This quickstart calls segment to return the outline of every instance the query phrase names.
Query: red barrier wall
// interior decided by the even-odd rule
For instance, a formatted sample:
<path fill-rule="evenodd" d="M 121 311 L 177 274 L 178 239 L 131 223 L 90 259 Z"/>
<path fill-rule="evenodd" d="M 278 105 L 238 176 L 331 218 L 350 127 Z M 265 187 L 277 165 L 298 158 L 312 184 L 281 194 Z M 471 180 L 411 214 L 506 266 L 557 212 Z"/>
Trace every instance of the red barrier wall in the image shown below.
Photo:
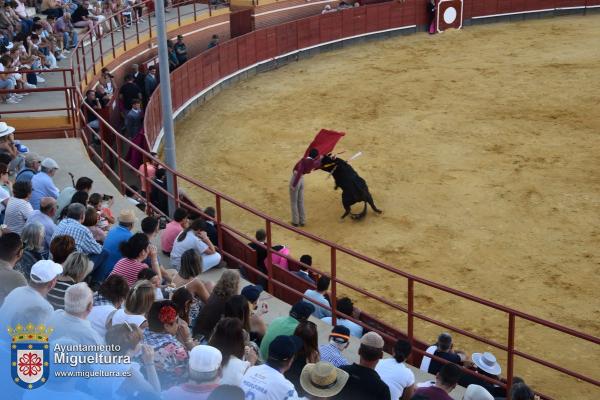
<path fill-rule="evenodd" d="M 235 240 L 227 241 L 226 232 L 230 231 L 249 239 L 234 228 L 222 222 L 221 201 L 226 202 L 257 216 L 265 221 L 269 244 L 271 240 L 271 226 L 276 225 L 330 247 L 331 254 L 330 273 L 332 280 L 332 301 L 335 302 L 336 287 L 346 287 L 375 301 L 406 314 L 406 336 L 415 344 L 415 321 L 424 321 L 460 334 L 505 352 L 507 356 L 507 376 L 509 380 L 513 375 L 515 358 L 525 359 L 600 388 L 600 382 L 596 379 L 565 368 L 519 350 L 515 342 L 518 332 L 516 320 L 521 319 L 596 345 L 600 345 L 600 339 L 548 321 L 485 300 L 406 273 L 349 250 L 288 226 L 204 185 L 195 179 L 185 176 L 161 164 L 175 176 L 173 193 L 165 193 L 181 203 L 177 190 L 178 182 L 186 182 L 215 196 L 215 201 L 219 233 L 224 240 L 225 256 L 230 260 L 247 263 L 250 268 L 255 264 L 255 257 L 245 244 Z M 242 68 L 301 48 L 355 35 L 409 25 L 423 25 L 426 21 L 425 0 L 407 0 L 403 3 L 394 2 L 372 5 L 325 15 L 317 15 L 303 20 L 289 21 L 282 25 L 271 26 L 230 41 L 223 42 L 217 47 L 203 52 L 172 73 L 173 106 L 176 110 L 195 95 L 221 79 Z M 415 310 L 415 291 L 424 286 L 434 288 L 467 301 L 506 313 L 507 318 L 508 336 L 506 344 L 462 329 L 445 324 Z M 406 307 L 366 291 L 337 277 L 337 254 L 345 254 L 407 279 L 407 302 Z M 526 10 L 553 9 L 558 4 L 574 6 L 585 1 L 557 0 L 541 1 L 535 0 L 481 0 L 465 0 L 465 9 L 469 16 L 492 15 Z M 111 154 L 118 154 L 126 146 L 132 146 L 149 160 L 151 156 L 128 141 L 111 127 L 102 122 L 112 137 L 108 140 L 104 131 L 101 151 L 104 171 L 109 171 L 121 178 L 121 190 L 127 186 L 122 179 L 124 170 L 135 175 L 139 171 L 129 168 L 129 164 L 119 157 L 117 161 L 118 174 L 114 173 L 104 154 L 114 150 L 112 138 L 116 139 L 116 152 Z M 152 97 L 146 113 L 145 125 L 150 143 L 154 142 L 162 126 L 159 90 Z M 377 330 L 391 343 L 402 334 L 394 328 L 364 313 L 361 317 L 362 322 L 368 321 L 369 328 Z M 284 286 L 270 275 L 269 288 L 273 290 L 284 289 L 281 293 L 299 297 L 302 292 L 295 292 L 294 283 Z M 422 354 L 424 343 L 417 343 L 418 354 Z M 240 253 L 239 261 L 232 257 L 232 253 Z M 593 1 L 600 4 L 600 0 L 587 0 L 588 4 Z M 94 152 L 92 146 L 87 146 L 90 153 Z M 287 282 L 289 277 L 285 276 L 281 279 Z"/>

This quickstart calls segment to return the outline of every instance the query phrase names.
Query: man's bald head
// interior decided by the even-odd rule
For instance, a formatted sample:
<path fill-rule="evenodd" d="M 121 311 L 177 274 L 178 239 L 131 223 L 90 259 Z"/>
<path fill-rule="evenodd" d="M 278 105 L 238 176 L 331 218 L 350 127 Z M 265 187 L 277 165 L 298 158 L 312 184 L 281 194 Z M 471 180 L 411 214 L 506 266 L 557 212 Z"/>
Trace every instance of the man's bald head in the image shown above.
<path fill-rule="evenodd" d="M 51 217 L 54 217 L 56 210 L 57 200 L 51 197 L 43 197 L 40 201 L 40 210 L 42 213 L 47 215 Z"/>

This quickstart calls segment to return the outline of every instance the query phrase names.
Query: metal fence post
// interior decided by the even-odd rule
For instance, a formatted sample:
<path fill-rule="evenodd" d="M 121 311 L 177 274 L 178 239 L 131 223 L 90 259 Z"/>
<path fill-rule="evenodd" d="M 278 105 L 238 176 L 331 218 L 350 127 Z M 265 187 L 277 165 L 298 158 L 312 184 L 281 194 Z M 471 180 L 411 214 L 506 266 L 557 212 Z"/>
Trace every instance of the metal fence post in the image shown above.
<path fill-rule="evenodd" d="M 511 388 L 514 371 L 514 353 L 515 331 L 515 316 L 513 313 L 509 313 L 508 336 L 507 366 L 507 385 L 506 390 L 508 394 Z"/>
<path fill-rule="evenodd" d="M 335 326 L 337 322 L 337 317 L 336 313 L 337 307 L 337 271 L 336 248 L 331 246 L 330 257 L 330 264 L 331 286 L 331 299 L 330 297 L 332 312 L 332 325 Z"/>
<path fill-rule="evenodd" d="M 272 261 L 272 245 L 271 228 L 271 224 L 270 220 L 266 220 L 266 224 L 267 242 L 266 244 L 267 248 L 267 257 L 265 261 L 267 270 L 268 278 L 268 292 L 273 294 L 273 290 L 274 286 L 272 282 L 273 278 L 273 274 L 272 270 L 273 266 Z"/>

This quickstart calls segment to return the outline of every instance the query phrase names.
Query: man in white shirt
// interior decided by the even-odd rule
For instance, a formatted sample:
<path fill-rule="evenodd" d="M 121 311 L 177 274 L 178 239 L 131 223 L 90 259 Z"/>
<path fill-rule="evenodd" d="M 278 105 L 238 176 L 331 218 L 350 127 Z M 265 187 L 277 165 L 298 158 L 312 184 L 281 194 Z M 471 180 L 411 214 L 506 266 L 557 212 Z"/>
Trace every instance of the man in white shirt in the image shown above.
<path fill-rule="evenodd" d="M 41 314 L 38 322 L 46 322 L 50 317 L 54 311 L 53 307 L 46 299 L 48 292 L 55 286 L 57 278 L 63 271 L 62 266 L 50 260 L 40 260 L 32 266 L 29 285 L 16 288 L 9 293 L 0 309 L 0 320 L 12 324 L 20 323 L 24 325 L 30 321 L 17 321 L 19 316 L 24 316 L 28 314 L 27 310 L 36 309 L 36 312 Z"/>
<path fill-rule="evenodd" d="M 81 282 L 71 286 L 66 290 L 64 299 L 65 305 L 64 310 L 56 310 L 50 319 L 48 320 L 47 325 L 54 328 L 53 336 L 53 340 L 63 338 L 71 339 L 80 344 L 97 345 L 103 344 L 104 340 L 92 327 L 87 318 L 93 307 L 93 294 L 91 290 L 85 282 Z"/>
<path fill-rule="evenodd" d="M 316 300 L 313 303 L 315 307 L 314 316 L 319 319 L 327 317 L 331 317 L 331 311 L 324 308 L 319 305 L 324 303 L 327 307 L 331 305 L 325 296 L 330 284 L 330 278 L 323 275 L 318 279 L 316 290 L 311 289 L 307 289 L 304 294 L 304 295 L 313 300 Z M 306 299 L 303 301 L 307 301 Z"/>
<path fill-rule="evenodd" d="M 246 399 L 261 400 L 294 400 L 299 399 L 298 395 L 293 384 L 282 375 L 291 367 L 294 360 L 294 355 L 302 346 L 302 340 L 296 336 L 288 336 L 280 335 L 273 340 L 269 346 L 269 355 L 265 364 L 249 368 L 244 375 L 240 386 L 245 392 Z"/>
<path fill-rule="evenodd" d="M 394 357 L 379 361 L 375 369 L 381 378 L 389 387 L 392 400 L 399 400 L 397 399 L 407 400 L 411 398 L 415 389 L 415 378 L 413 373 L 405 364 L 406 359 L 408 358 L 412 350 L 411 344 L 405 340 L 399 339 L 396 343 L 394 349 Z"/>
<path fill-rule="evenodd" d="M 13 185 L 13 197 L 10 198 L 6 207 L 4 224 L 5 223 L 9 231 L 16 233 L 20 235 L 22 232 L 28 218 L 33 213 L 33 209 L 29 201 L 29 199 L 32 193 L 32 187 L 30 182 L 23 181 L 17 182 Z"/>

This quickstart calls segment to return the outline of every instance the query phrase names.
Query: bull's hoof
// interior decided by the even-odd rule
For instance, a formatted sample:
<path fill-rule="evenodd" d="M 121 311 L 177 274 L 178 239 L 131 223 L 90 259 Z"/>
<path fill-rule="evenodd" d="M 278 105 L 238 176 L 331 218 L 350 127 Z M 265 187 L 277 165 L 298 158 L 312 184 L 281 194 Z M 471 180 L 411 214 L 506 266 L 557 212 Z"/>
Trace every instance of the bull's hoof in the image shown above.
<path fill-rule="evenodd" d="M 374 209 L 374 210 L 377 214 L 381 214 L 384 212 L 382 210 L 378 209 Z"/>
<path fill-rule="evenodd" d="M 364 214 L 351 214 L 351 218 L 354 220 L 359 220 L 363 218 L 364 216 Z"/>

